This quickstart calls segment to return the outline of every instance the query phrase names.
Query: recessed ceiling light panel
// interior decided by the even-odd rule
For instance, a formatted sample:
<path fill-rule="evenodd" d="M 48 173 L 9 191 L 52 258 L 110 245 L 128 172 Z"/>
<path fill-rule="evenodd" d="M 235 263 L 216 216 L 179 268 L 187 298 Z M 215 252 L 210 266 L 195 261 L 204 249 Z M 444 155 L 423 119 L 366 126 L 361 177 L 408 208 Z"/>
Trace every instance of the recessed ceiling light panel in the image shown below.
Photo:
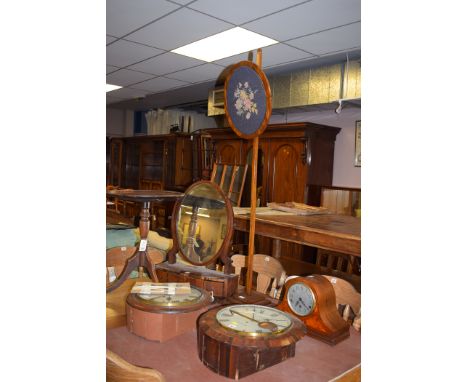
<path fill-rule="evenodd" d="M 122 86 L 114 85 L 110 84 L 106 84 L 106 92 L 108 92 L 122 88 Z"/>
<path fill-rule="evenodd" d="M 172 50 L 171 52 L 183 55 L 200 60 L 210 62 L 235 55 L 278 43 L 278 41 L 272 39 L 236 26 L 235 28 L 216 34 L 176 49 Z"/>

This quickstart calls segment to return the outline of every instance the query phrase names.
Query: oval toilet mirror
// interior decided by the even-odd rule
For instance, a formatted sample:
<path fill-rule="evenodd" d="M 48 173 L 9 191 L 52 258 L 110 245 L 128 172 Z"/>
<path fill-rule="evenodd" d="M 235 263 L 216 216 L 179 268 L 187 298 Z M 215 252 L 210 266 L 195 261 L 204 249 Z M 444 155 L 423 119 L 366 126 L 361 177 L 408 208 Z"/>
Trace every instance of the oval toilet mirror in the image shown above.
<path fill-rule="evenodd" d="M 233 218 L 232 206 L 229 200 L 217 185 L 208 181 L 200 181 L 195 183 L 187 189 L 184 196 L 176 204 L 174 210 L 172 228 L 173 226 L 173 236 L 177 243 L 179 248 L 179 252 L 183 259 L 194 265 L 206 265 L 215 261 L 227 248 L 231 240 L 233 228 L 232 226 Z"/>

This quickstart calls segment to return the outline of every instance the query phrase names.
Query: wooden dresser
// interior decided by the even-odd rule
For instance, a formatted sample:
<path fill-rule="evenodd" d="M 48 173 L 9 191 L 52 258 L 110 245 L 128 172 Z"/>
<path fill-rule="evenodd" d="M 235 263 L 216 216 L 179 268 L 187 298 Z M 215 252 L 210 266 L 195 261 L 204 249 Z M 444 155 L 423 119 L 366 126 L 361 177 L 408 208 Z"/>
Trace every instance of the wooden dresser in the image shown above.
<path fill-rule="evenodd" d="M 183 192 L 192 182 L 192 140 L 189 134 L 179 133 L 161 135 L 114 138 L 110 139 L 110 159 L 108 179 L 111 185 L 123 188 L 138 189 L 162 189 Z M 151 229 L 163 226 L 170 229 L 169 219 L 173 204 L 161 204 L 153 203 L 151 213 L 153 217 Z M 124 208 L 119 209 L 120 213 L 127 217 L 139 215 L 140 206 L 134 206 L 134 203 L 126 202 Z"/>
<path fill-rule="evenodd" d="M 268 202 L 279 202 L 294 201 L 319 206 L 321 197 L 321 187 L 332 185 L 335 140 L 340 128 L 304 122 L 302 123 L 274 124 L 269 125 L 259 139 L 258 182 L 258 197 L 261 206 L 266 206 Z M 214 159 L 216 163 L 237 164 L 250 164 L 252 142 L 239 138 L 230 128 L 217 128 L 203 131 L 211 136 L 211 142 L 214 152 Z M 288 272 L 288 256 L 292 259 L 299 261 L 306 261 L 310 254 L 304 252 L 299 244 L 282 242 L 281 252 L 289 255 L 280 260 Z M 257 253 L 272 254 L 271 239 L 258 237 Z M 249 206 L 250 184 L 250 171 L 248 172 L 244 189 L 244 197 L 240 205 Z"/>
<path fill-rule="evenodd" d="M 164 189 L 173 190 L 182 190 L 192 183 L 192 143 L 189 134 L 171 134 L 148 136 L 138 136 L 122 138 L 112 138 L 110 142 L 110 171 L 109 178 L 112 185 L 127 188 L 140 189 L 145 182 L 158 182 L 162 184 Z"/>

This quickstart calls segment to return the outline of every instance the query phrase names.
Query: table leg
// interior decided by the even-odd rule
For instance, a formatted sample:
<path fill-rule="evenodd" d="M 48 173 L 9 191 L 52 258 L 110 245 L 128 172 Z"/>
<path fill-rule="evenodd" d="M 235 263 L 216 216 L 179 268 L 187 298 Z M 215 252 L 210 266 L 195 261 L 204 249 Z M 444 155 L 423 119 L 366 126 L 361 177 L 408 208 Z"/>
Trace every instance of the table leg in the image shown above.
<path fill-rule="evenodd" d="M 281 240 L 279 239 L 273 239 L 273 248 L 272 253 L 274 258 L 279 259 L 281 255 Z"/>

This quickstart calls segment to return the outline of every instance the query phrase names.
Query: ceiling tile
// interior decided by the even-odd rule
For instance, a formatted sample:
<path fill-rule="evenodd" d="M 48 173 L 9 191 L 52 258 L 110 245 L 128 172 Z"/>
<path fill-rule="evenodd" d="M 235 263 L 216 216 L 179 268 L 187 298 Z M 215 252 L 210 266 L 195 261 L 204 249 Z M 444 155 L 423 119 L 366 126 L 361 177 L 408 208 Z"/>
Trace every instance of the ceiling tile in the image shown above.
<path fill-rule="evenodd" d="M 277 44 L 262 48 L 262 67 L 265 68 L 271 66 L 273 66 L 287 62 L 294 61 L 307 58 L 313 58 L 312 55 L 302 51 L 286 45 L 282 44 Z M 220 60 L 214 62 L 216 63 L 225 66 L 227 66 L 236 63 L 242 60 L 247 60 L 247 53 L 237 55 Z"/>
<path fill-rule="evenodd" d="M 115 90 L 111 92 L 109 92 L 109 96 L 116 98 L 123 99 L 127 99 L 138 98 L 143 97 L 150 93 L 149 91 L 139 89 L 129 88 L 120 88 L 122 89 Z"/>
<path fill-rule="evenodd" d="M 217 79 L 223 68 L 218 65 L 210 63 L 196 67 L 184 70 L 169 75 L 166 77 L 180 80 L 189 82 L 194 83 L 205 81 L 213 79 Z"/>
<path fill-rule="evenodd" d="M 120 68 L 113 66 L 109 65 L 106 65 L 106 74 L 113 72 L 120 69 Z"/>
<path fill-rule="evenodd" d="M 115 36 L 121 37 L 126 34 L 178 8 L 178 5 L 162 0 L 106 0 L 106 33 Z"/>
<path fill-rule="evenodd" d="M 154 77 L 154 75 L 133 71 L 125 69 L 122 69 L 118 71 L 106 76 L 106 82 L 109 83 L 122 86 L 126 86 L 143 81 L 147 80 Z"/>
<path fill-rule="evenodd" d="M 180 80 L 171 79 L 163 77 L 159 77 L 154 79 L 143 82 L 132 86 L 134 88 L 146 90 L 153 92 L 157 92 L 167 90 L 178 87 L 183 86 L 188 84 L 187 82 L 179 81 Z"/>
<path fill-rule="evenodd" d="M 190 8 L 195 9 L 238 25 L 246 22 L 297 4 L 302 2 L 305 0 L 258 0 L 254 1 L 250 0 L 222 1 L 216 0 L 199 0 L 194 3 L 189 5 Z"/>
<path fill-rule="evenodd" d="M 111 42 L 116 40 L 116 38 L 112 36 L 106 35 L 106 44 L 112 43 Z"/>
<path fill-rule="evenodd" d="M 181 5 L 185 5 L 193 1 L 194 0 L 172 0 L 172 2 L 177 3 Z"/>
<path fill-rule="evenodd" d="M 130 40 L 140 42 L 152 46 L 156 46 L 163 49 L 170 50 L 180 47 L 203 38 L 232 28 L 232 25 L 216 19 L 185 8 L 183 8 L 158 21 L 128 36 Z"/>
<path fill-rule="evenodd" d="M 124 67 L 150 57 L 163 53 L 164 51 L 154 48 L 149 47 L 124 40 L 120 40 L 106 47 L 106 55 L 107 61 L 105 62 L 109 65 L 113 65 L 121 67 Z"/>
<path fill-rule="evenodd" d="M 360 0 L 315 0 L 261 19 L 242 26 L 247 29 L 277 40 L 283 41 L 331 28 L 358 21 L 360 21 Z"/>
<path fill-rule="evenodd" d="M 162 75 L 199 65 L 204 64 L 205 62 L 177 54 L 169 52 L 156 57 L 134 65 L 130 66 L 129 68 L 140 71 L 157 75 Z"/>
<path fill-rule="evenodd" d="M 300 38 L 288 41 L 288 44 L 298 47 L 317 55 L 321 55 L 353 48 L 359 47 L 361 43 L 361 22 L 354 24 L 326 31 Z"/>

